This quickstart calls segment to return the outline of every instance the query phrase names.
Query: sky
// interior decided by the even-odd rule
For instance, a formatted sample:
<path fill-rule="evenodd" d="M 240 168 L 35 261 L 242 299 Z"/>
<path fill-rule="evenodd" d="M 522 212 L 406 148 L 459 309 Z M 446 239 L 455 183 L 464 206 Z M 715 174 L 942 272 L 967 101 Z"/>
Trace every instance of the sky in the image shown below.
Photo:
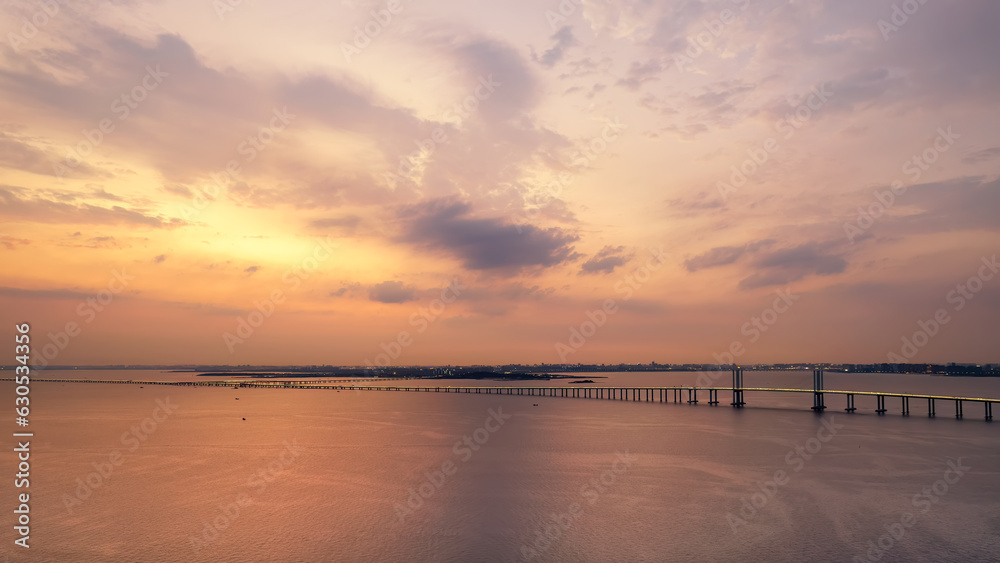
<path fill-rule="evenodd" d="M 0 306 L 10 334 L 15 323 L 31 323 L 34 364 L 263 364 L 400 365 L 529 363 L 1000 362 L 1000 264 L 1000 97 L 1000 3 L 990 0 L 485 1 L 263 2 L 258 0 L 13 2 L 0 11 Z"/>

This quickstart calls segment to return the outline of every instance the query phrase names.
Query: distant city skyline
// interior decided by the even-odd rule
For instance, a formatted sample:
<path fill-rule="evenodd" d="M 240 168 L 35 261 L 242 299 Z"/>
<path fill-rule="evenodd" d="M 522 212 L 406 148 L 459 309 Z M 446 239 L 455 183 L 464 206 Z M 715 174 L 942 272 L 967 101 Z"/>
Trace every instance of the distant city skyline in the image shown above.
<path fill-rule="evenodd" d="M 728 0 L 704 2 L 300 2 L 40 3 L 17 0 L 2 12 L 0 52 L 0 306 L 8 325 L 30 323 L 35 362 L 51 365 L 155 364 L 388 365 L 663 362 L 764 364 L 803 358 L 844 363 L 992 363 L 1000 346 L 1000 113 L 997 109 L 1000 4 L 992 0 L 940 0 L 902 12 L 895 1 L 804 2 Z"/>

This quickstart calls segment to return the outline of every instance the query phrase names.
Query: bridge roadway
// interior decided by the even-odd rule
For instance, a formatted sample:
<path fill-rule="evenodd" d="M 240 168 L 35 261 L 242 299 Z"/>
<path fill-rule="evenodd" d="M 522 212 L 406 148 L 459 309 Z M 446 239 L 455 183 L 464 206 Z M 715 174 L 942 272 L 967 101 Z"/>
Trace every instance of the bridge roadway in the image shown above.
<path fill-rule="evenodd" d="M 83 379 L 33 379 L 32 382 L 90 383 L 246 388 L 319 389 L 332 390 L 466 393 L 578 398 L 652 402 L 698 404 L 698 391 L 708 391 L 708 405 L 719 405 L 719 391 L 732 391 L 733 397 L 732 406 L 738 408 L 745 406 L 743 392 L 798 393 L 812 394 L 814 398 L 813 410 L 819 412 L 825 409 L 824 395 L 841 395 L 846 397 L 846 412 L 855 412 L 854 398 L 859 395 L 876 397 L 876 413 L 882 415 L 887 412 L 886 397 L 900 398 L 901 416 L 910 415 L 909 399 L 926 400 L 928 417 L 935 417 L 937 401 L 953 401 L 956 418 L 963 419 L 964 402 L 980 403 L 984 405 L 984 420 L 992 421 L 992 405 L 1000 400 L 995 398 L 966 397 L 866 391 L 733 387 L 670 386 L 660 387 L 523 387 L 501 386 L 421 386 L 331 384 L 330 380 L 316 381 L 300 380 L 278 381 L 240 380 L 202 381 L 87 380 Z M 14 381 L 14 378 L 0 378 L 0 381 Z M 386 382 L 391 381 L 387 378 L 373 381 Z"/>

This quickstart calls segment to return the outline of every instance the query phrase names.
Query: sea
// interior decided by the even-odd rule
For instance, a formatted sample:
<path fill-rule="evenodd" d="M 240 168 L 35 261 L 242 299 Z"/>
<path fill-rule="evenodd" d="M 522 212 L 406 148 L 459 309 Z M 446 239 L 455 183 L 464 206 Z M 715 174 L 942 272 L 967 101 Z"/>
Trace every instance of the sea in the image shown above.
<path fill-rule="evenodd" d="M 102 379 L 156 381 L 206 380 L 193 374 L 161 371 L 34 371 L 28 428 L 7 423 L 11 432 L 32 432 L 31 438 L 10 438 L 0 461 L 7 482 L 0 504 L 6 515 L 4 561 L 61 562 L 440 562 L 881 561 L 885 562 L 1000 561 L 1000 420 L 986 422 L 982 404 L 965 403 L 963 419 L 956 419 L 952 401 L 937 401 L 937 417 L 928 418 L 926 401 L 911 399 L 909 416 L 900 415 L 900 398 L 887 398 L 887 414 L 877 415 L 874 397 L 856 396 L 856 413 L 845 413 L 845 397 L 827 394 L 825 412 L 812 412 L 812 394 L 745 392 L 746 408 L 731 407 L 732 392 L 719 392 L 720 405 L 708 405 L 705 391 L 697 403 L 632 401 L 488 394 L 206 387 L 49 382 L 43 379 Z M 825 388 L 1000 398 L 1000 379 L 827 372 Z M 546 385 L 577 387 L 731 385 L 730 373 L 625 372 L 581 374 L 595 383 L 552 380 Z M 744 387 L 812 389 L 812 372 L 747 372 Z M 409 380 L 393 385 L 528 386 L 526 382 Z M 29 485 L 15 488 L 18 446 L 29 440 Z M 28 492 L 28 549 L 17 545 L 20 498 Z M 14 407 L 15 385 L 4 381 L 2 402 Z"/>

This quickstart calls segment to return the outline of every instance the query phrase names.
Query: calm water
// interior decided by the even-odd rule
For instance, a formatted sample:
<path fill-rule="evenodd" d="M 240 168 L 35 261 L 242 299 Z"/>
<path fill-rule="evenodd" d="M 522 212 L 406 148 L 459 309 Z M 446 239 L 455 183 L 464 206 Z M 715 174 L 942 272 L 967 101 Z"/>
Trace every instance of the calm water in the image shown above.
<path fill-rule="evenodd" d="M 919 403 L 910 403 L 915 416 L 902 418 L 894 401 L 887 417 L 873 415 L 874 400 L 857 399 L 858 414 L 841 413 L 842 399 L 829 396 L 826 416 L 813 415 L 810 395 L 746 395 L 751 408 L 651 404 L 537 397 L 264 389 L 211 389 L 37 382 L 32 387 L 31 549 L 12 548 L 10 527 L 4 551 L 12 561 L 740 561 L 853 561 L 883 536 L 880 561 L 997 561 L 1000 555 L 1000 422 L 984 423 L 980 409 L 966 404 L 966 419 L 958 421 L 939 403 L 937 419 L 927 419 Z M 1000 397 L 1000 381 L 992 379 L 826 374 L 827 387 Z M 692 385 L 698 374 L 609 374 L 596 385 Z M 810 373 L 747 373 L 745 386 L 810 387 Z M 191 379 L 191 375 L 154 372 L 48 372 L 43 376 L 130 379 Z M 171 414 L 155 411 L 158 402 L 177 406 Z M 14 474 L 14 456 L 10 452 L 1 464 Z M 8 485 L 7 510 L 14 508 L 14 489 Z M 2 400 L 12 403 L 12 386 L 7 383 Z M 960 458 L 961 475 L 947 469 Z"/>

